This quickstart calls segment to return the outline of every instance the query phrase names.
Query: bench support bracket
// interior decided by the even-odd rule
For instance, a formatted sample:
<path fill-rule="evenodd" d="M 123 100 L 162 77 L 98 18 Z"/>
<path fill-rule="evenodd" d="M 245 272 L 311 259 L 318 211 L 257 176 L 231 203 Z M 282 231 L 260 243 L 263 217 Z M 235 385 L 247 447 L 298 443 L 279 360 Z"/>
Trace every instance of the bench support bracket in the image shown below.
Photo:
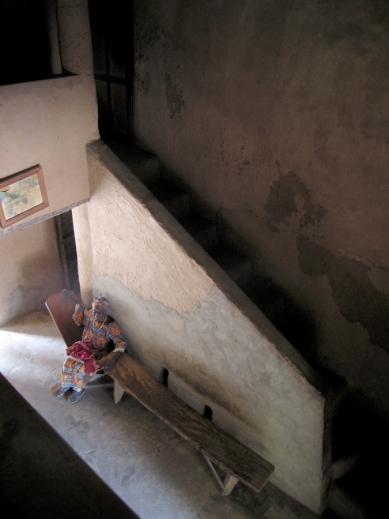
<path fill-rule="evenodd" d="M 110 382 L 103 382 L 105 383 L 98 382 L 99 378 L 104 377 L 103 373 L 98 373 L 91 377 L 90 378 L 89 374 L 86 374 L 84 378 L 84 388 L 86 389 L 114 387 L 114 400 L 115 404 L 118 404 L 122 397 L 125 391 L 116 381 Z M 98 370 L 101 371 L 103 370 Z"/>
<path fill-rule="evenodd" d="M 114 403 L 117 404 L 121 399 L 125 391 L 123 387 L 119 385 L 115 380 L 114 382 Z"/>
<path fill-rule="evenodd" d="M 221 489 L 221 495 L 226 496 L 230 494 L 239 480 L 239 479 L 235 477 L 228 473 L 226 475 L 223 481 L 221 478 L 220 478 L 212 462 L 204 452 L 205 451 L 201 451 L 216 480 Z"/>

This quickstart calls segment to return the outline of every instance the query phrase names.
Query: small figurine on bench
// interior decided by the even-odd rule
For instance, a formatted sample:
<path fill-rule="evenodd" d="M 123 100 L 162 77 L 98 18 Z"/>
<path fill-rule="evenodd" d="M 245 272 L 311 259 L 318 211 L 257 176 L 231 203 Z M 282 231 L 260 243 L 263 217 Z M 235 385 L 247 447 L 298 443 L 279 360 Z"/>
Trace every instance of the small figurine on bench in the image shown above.
<path fill-rule="evenodd" d="M 98 298 L 93 299 L 91 308 L 86 308 L 76 303 L 73 319 L 78 326 L 84 325 L 82 340 L 76 342 L 70 347 L 66 349 L 67 357 L 63 365 L 62 372 L 62 384 L 60 389 L 56 393 L 56 398 L 61 399 L 69 389 L 74 390 L 67 401 L 73 404 L 77 402 L 81 397 L 85 389 L 83 389 L 83 379 L 86 372 L 92 377 L 96 372 L 96 362 L 101 358 L 111 352 L 108 347 L 112 340 L 114 347 L 114 352 L 111 357 L 109 364 L 104 366 L 104 373 L 107 374 L 117 359 L 125 350 L 126 344 L 119 327 L 116 321 L 112 321 L 107 315 L 108 309 L 108 301 L 100 294 Z"/>

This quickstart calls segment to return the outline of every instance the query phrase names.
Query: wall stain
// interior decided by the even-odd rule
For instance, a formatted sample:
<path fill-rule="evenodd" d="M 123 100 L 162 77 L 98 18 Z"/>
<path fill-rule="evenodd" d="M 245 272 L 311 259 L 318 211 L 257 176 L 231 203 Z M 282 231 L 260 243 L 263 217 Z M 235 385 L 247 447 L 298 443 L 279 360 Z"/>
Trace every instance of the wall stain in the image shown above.
<path fill-rule="evenodd" d="M 14 438 L 18 433 L 20 431 L 21 427 L 19 423 L 16 419 L 10 419 L 3 423 L 2 428 L 0 434 L 0 464 L 2 464 L 5 459 L 10 452 L 12 447 L 12 443 Z"/>
<path fill-rule="evenodd" d="M 143 78 L 139 81 L 140 89 L 143 94 L 143 95 L 147 95 L 149 91 L 150 87 L 150 75 L 147 71 Z"/>
<path fill-rule="evenodd" d="M 42 287 L 37 286 L 37 287 L 26 288 L 22 286 L 20 286 L 12 291 L 10 304 L 9 307 L 9 314 L 8 318 L 10 320 L 19 315 L 23 315 L 36 310 L 44 303 L 45 299 Z"/>
<path fill-rule="evenodd" d="M 338 257 L 328 249 L 313 242 L 309 239 L 300 235 L 296 239 L 296 243 L 299 254 L 299 266 L 303 273 L 312 277 L 327 276 L 332 290 L 332 298 L 341 313 L 348 322 L 361 324 L 367 331 L 370 342 L 379 346 L 389 353 L 389 299 L 385 293 L 376 289 L 369 278 L 370 266 L 353 259 Z M 264 208 L 267 213 L 265 224 L 271 232 L 280 232 L 279 224 L 288 224 L 288 219 L 300 211 L 304 211 L 299 224 L 301 229 L 310 225 L 316 225 L 325 217 L 326 211 L 322 206 L 310 204 L 310 191 L 293 170 L 285 174 L 281 174 L 275 182 L 271 185 L 266 203 Z M 300 197 L 303 206 L 298 207 L 297 202 Z"/>
<path fill-rule="evenodd" d="M 139 34 L 135 34 L 135 44 L 134 48 L 136 49 L 135 54 L 135 60 L 148 59 L 148 51 L 150 50 L 160 42 L 161 36 L 157 22 L 153 20 L 147 24 Z"/>
<path fill-rule="evenodd" d="M 174 84 L 169 74 L 167 72 L 165 75 L 165 91 L 169 112 L 170 118 L 173 119 L 176 115 L 180 115 L 181 109 L 185 107 L 185 103 L 182 94 L 182 89 L 178 88 L 176 84 Z"/>
<path fill-rule="evenodd" d="M 308 239 L 299 236 L 296 243 L 299 253 L 299 264 L 302 272 L 312 277 L 327 276 L 332 290 L 332 297 L 339 310 L 349 323 L 360 323 L 368 332 L 370 342 L 379 346 L 389 353 L 389 300 L 386 294 L 376 289 L 370 281 L 368 274 L 370 267 L 355 260 L 335 256 L 331 251 L 320 245 L 315 244 Z"/>
<path fill-rule="evenodd" d="M 281 174 L 278 179 L 274 181 L 270 188 L 267 200 L 263 209 L 268 213 L 265 219 L 266 226 L 273 232 L 279 232 L 280 230 L 277 224 L 288 224 L 287 219 L 291 217 L 299 212 L 296 202 L 297 198 L 301 197 L 303 201 L 302 209 L 304 213 L 300 220 L 300 229 L 309 225 L 315 225 L 321 221 L 326 214 L 326 210 L 322 206 L 311 204 L 310 196 L 310 192 L 306 186 L 294 171 L 290 171 L 286 174 Z"/>
<path fill-rule="evenodd" d="M 348 38 L 354 40 L 361 39 L 369 33 L 364 27 L 348 21 L 342 21 L 338 22 L 338 26 L 334 28 L 329 28 L 323 31 L 323 36 L 329 45 L 335 44 L 339 42 Z"/>
<path fill-rule="evenodd" d="M 378 24 L 382 26 L 389 33 L 389 7 L 388 3 L 384 0 L 371 0 L 369 3 L 369 11 L 370 17 L 373 22 Z"/>

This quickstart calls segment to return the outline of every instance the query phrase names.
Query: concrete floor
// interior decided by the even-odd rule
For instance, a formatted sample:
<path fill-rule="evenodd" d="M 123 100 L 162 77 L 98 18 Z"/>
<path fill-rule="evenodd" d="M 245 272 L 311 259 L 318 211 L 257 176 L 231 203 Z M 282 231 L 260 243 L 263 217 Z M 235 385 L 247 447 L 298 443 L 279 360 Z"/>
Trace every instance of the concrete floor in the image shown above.
<path fill-rule="evenodd" d="M 263 491 L 258 494 L 239 483 L 230 496 L 222 498 L 212 475 L 200 453 L 127 394 L 116 407 L 113 401 L 112 387 L 88 389 L 77 404 L 71 405 L 64 399 L 57 401 L 53 395 L 60 379 L 65 346 L 48 313 L 43 309 L 0 327 L 0 371 L 4 376 L 30 404 L 78 454 L 141 519 L 300 519 L 314 519 L 318 517 L 268 483 Z"/>

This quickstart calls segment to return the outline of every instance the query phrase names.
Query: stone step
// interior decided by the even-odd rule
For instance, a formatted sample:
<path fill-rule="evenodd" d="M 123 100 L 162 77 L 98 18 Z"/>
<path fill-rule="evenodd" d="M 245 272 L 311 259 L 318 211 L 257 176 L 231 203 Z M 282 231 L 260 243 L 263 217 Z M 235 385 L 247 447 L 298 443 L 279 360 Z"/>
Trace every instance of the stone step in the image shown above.
<path fill-rule="evenodd" d="M 227 245 L 222 244 L 212 248 L 208 252 L 209 254 L 239 287 L 247 285 L 252 277 L 252 265 L 250 259 L 246 256 L 237 252 Z"/>
<path fill-rule="evenodd" d="M 251 299 L 272 323 L 296 349 L 305 357 L 308 362 L 313 362 L 310 353 L 311 348 L 314 338 L 314 323 L 300 308 L 293 303 L 284 292 L 269 279 L 264 277 L 255 277 L 246 286 L 242 287 L 247 296 Z"/>
<path fill-rule="evenodd" d="M 338 513 L 344 519 L 351 517 L 355 519 L 373 519 L 383 517 L 381 513 L 386 506 L 387 479 L 384 475 L 389 462 L 388 431 L 385 425 L 372 411 L 367 405 L 353 399 L 351 395 L 343 401 L 335 415 L 332 422 L 333 438 L 333 463 L 331 469 L 333 481 L 330 488 L 329 499 L 330 507 Z"/>
<path fill-rule="evenodd" d="M 188 194 L 180 189 L 163 180 L 156 181 L 148 186 L 150 190 L 154 195 L 176 219 L 180 220 L 190 214 L 190 200 Z"/>
<path fill-rule="evenodd" d="M 141 150 L 137 150 L 136 153 L 133 153 L 128 161 L 128 165 L 131 170 L 139 179 L 142 182 L 147 186 L 154 182 L 158 181 L 160 177 L 160 166 L 159 161 L 157 157 Z"/>
<path fill-rule="evenodd" d="M 351 472 L 361 461 L 363 457 L 363 453 L 362 449 L 361 452 L 353 454 L 347 456 L 339 459 L 332 463 L 331 468 L 331 479 L 334 481 L 339 479 L 345 476 Z"/>
<path fill-rule="evenodd" d="M 214 247 L 218 244 L 217 230 L 215 224 L 209 220 L 202 217 L 196 214 L 191 213 L 187 216 L 181 219 L 180 223 L 192 237 L 201 245 L 203 249 L 207 251 Z"/>
<path fill-rule="evenodd" d="M 271 322 L 283 321 L 286 313 L 286 302 L 280 291 L 273 286 L 269 280 L 262 278 L 256 278 L 253 280 L 251 279 L 249 283 L 242 288 L 248 297 L 255 303 Z"/>
<path fill-rule="evenodd" d="M 332 458 L 335 465 L 338 461 L 340 466 L 346 462 L 340 461 L 354 458 L 352 457 L 358 456 L 365 451 L 367 446 L 371 444 L 372 431 L 375 427 L 374 420 L 370 412 L 366 411 L 355 403 L 345 398 L 333 418 L 332 425 Z"/>
<path fill-rule="evenodd" d="M 159 161 L 158 157 L 139 148 L 132 144 L 126 139 L 124 137 L 116 135 L 112 137 L 104 137 L 104 141 L 121 161 L 130 169 L 132 173 L 138 177 L 140 181 L 147 186 L 159 180 L 161 174 Z"/>
<path fill-rule="evenodd" d="M 343 519 L 337 513 L 329 508 L 323 512 L 324 513 L 320 515 L 320 519 Z"/>
<path fill-rule="evenodd" d="M 328 499 L 328 503 L 329 509 L 337 514 L 342 519 L 373 519 L 373 516 L 363 507 L 355 501 L 351 494 L 350 494 L 343 489 L 336 483 L 332 483 L 329 490 Z"/>

